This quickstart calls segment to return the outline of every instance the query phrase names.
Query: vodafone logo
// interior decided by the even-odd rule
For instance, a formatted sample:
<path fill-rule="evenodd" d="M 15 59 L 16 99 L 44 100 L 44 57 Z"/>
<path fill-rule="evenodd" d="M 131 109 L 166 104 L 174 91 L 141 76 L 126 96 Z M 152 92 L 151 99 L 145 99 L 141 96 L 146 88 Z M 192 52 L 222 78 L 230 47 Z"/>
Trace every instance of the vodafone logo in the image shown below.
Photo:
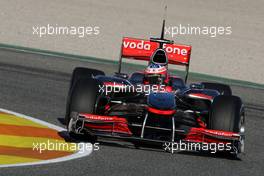
<path fill-rule="evenodd" d="M 126 49 L 133 49 L 138 50 L 149 51 L 153 50 L 153 51 L 158 48 L 158 43 L 155 43 L 143 40 L 124 40 L 123 43 L 123 47 Z M 178 45 L 170 44 L 165 44 L 164 43 L 163 48 L 168 54 L 173 54 L 177 55 L 186 56 L 188 55 L 188 50 L 182 47 L 176 46 Z"/>
<path fill-rule="evenodd" d="M 85 115 L 85 117 L 90 119 L 93 120 L 103 120 L 107 121 L 110 120 L 110 121 L 114 119 L 111 117 L 97 116 L 99 115 L 88 114 L 90 115 Z"/>
<path fill-rule="evenodd" d="M 124 48 L 138 49 L 143 50 L 149 50 L 151 49 L 151 45 L 149 43 L 145 43 L 144 40 L 141 40 L 141 42 L 125 41 L 123 43 Z"/>
<path fill-rule="evenodd" d="M 169 46 L 165 44 L 164 43 L 163 48 L 168 54 L 176 54 L 184 56 L 187 56 L 188 51 L 186 50 L 188 49 L 184 49 L 183 47 L 183 49 L 176 47 L 172 45 Z"/>

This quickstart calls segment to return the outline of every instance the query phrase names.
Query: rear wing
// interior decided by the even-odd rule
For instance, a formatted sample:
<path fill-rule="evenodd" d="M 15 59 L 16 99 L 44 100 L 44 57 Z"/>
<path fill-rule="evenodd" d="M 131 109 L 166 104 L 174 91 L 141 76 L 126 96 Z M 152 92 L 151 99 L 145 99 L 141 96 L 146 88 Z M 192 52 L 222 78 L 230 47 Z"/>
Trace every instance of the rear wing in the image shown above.
<path fill-rule="evenodd" d="M 119 62 L 119 68 L 118 72 L 120 73 L 121 71 L 122 59 L 125 58 L 130 59 L 141 60 L 150 62 L 151 57 L 154 52 L 159 48 L 160 48 L 164 49 L 167 55 L 169 64 L 185 66 L 186 67 L 186 71 L 185 82 L 186 82 L 188 77 L 189 67 L 191 52 L 191 46 L 188 45 L 174 44 L 173 41 L 166 41 L 162 43 L 162 46 L 160 41 L 156 39 L 152 39 L 148 40 L 132 38 L 124 37 L 122 41 L 121 52 Z"/>

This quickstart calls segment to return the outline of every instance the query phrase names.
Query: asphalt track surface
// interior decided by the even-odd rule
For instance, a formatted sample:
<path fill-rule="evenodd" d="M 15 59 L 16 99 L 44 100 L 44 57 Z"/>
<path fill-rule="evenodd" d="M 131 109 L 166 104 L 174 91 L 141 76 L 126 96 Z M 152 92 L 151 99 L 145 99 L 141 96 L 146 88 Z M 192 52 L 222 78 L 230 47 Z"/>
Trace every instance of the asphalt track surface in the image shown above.
<path fill-rule="evenodd" d="M 264 119 L 264 90 L 247 88 L 245 87 L 231 86 L 235 95 L 240 95 L 244 101 L 246 106 L 246 154 L 241 156 L 241 160 L 234 160 L 226 156 L 219 156 L 204 154 L 183 152 L 174 154 L 167 153 L 151 149 L 136 149 L 127 143 L 100 142 L 100 151 L 95 151 L 90 155 L 86 157 L 74 160 L 52 164 L 33 166 L 6 168 L 0 168 L 0 175 L 54 175 L 58 176 L 73 175 L 202 175 L 206 176 L 215 175 L 263 175 L 264 167 L 264 158 L 263 145 L 264 137 L 263 133 Z M 70 74 L 73 68 L 77 66 L 85 66 L 105 70 L 107 74 L 112 73 L 117 67 L 108 63 L 102 64 L 98 64 L 94 62 L 65 59 L 51 56 L 45 56 L 14 51 L 4 49 L 0 49 L 0 107 L 35 117 L 48 122 L 59 126 L 63 126 L 60 119 L 64 117 L 66 97 L 70 78 Z M 126 68 L 131 71 L 135 68 Z"/>

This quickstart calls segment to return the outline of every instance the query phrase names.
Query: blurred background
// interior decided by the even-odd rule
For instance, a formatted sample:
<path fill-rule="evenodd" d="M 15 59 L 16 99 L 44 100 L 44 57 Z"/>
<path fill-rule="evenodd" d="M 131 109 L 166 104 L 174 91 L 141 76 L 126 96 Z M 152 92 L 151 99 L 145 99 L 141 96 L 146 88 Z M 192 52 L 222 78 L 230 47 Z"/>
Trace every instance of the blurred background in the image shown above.
<path fill-rule="evenodd" d="M 264 84 L 264 80 L 263 37 L 262 33 L 264 25 L 264 15 L 263 11 L 264 1 L 258 0 L 251 1 L 245 0 L 224 0 L 220 1 L 214 0 L 206 0 L 202 1 L 190 0 L 187 1 L 173 0 L 162 1 L 158 0 L 135 0 L 131 1 L 125 0 L 44 0 L 7 0 L 0 0 L 0 43 L 36 48 L 74 54 L 83 55 L 113 60 L 118 60 L 119 53 L 122 37 L 127 36 L 141 38 L 155 37 L 160 35 L 161 25 L 165 3 L 168 7 L 167 14 L 167 26 L 177 26 L 181 25 L 200 26 L 231 26 L 232 31 L 231 35 L 221 35 L 213 38 L 208 35 L 178 35 L 171 38 L 170 34 L 165 37 L 172 39 L 177 43 L 193 45 L 190 71 L 212 75 Z M 98 35 L 86 36 L 82 38 L 77 36 L 65 35 L 53 35 L 40 37 L 33 34 L 33 26 L 47 26 L 48 24 L 62 26 L 98 26 L 100 31 Z"/>

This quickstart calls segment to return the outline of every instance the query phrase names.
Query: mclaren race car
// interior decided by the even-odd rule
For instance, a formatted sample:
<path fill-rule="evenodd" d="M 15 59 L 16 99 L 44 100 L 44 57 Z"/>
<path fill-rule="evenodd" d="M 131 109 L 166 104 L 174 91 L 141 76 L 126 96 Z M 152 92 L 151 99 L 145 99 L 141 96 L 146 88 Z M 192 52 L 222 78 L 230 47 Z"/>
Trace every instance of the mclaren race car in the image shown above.
<path fill-rule="evenodd" d="M 243 104 L 240 98 L 232 95 L 231 89 L 228 85 L 216 83 L 203 82 L 199 83 L 186 84 L 188 77 L 191 50 L 191 46 L 176 44 L 170 40 L 164 39 L 164 30 L 165 22 L 164 20 L 160 38 L 152 38 L 146 40 L 124 37 L 122 44 L 118 71 L 112 76 L 106 76 L 103 71 L 87 68 L 78 67 L 73 70 L 67 101 L 65 120 L 69 134 L 74 137 L 81 135 L 85 135 L 92 140 L 96 140 L 99 137 L 110 137 L 132 142 L 136 147 L 140 147 L 140 143 L 157 144 L 176 143 L 180 141 L 185 143 L 208 144 L 221 144 L 224 146 L 229 143 L 229 152 L 236 155 L 244 151 L 245 127 L 245 114 Z M 123 58 L 140 60 L 149 62 L 146 69 L 129 75 L 122 72 L 122 62 Z M 185 79 L 169 74 L 168 69 L 169 65 L 180 65 L 186 67 L 186 74 Z"/>

